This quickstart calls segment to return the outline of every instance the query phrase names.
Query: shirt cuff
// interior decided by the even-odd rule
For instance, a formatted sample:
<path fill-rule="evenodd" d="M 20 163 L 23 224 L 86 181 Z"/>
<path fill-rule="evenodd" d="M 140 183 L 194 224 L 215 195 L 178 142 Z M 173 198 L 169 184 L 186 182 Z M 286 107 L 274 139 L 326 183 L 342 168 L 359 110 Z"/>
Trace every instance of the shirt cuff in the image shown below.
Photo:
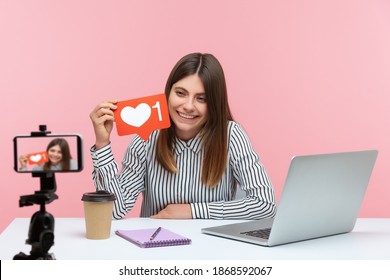
<path fill-rule="evenodd" d="M 209 214 L 210 219 L 224 219 L 224 201 L 220 201 L 218 202 L 212 202 L 208 204 Z"/>
<path fill-rule="evenodd" d="M 109 144 L 97 150 L 96 149 L 95 145 L 91 147 L 90 152 L 94 168 L 98 168 L 106 165 L 115 160 L 114 159 L 114 158 L 111 147 L 111 144 Z"/>
<path fill-rule="evenodd" d="M 190 205 L 192 213 L 192 218 L 195 219 L 207 219 L 211 218 L 209 216 L 208 206 L 207 203 L 191 203 Z"/>

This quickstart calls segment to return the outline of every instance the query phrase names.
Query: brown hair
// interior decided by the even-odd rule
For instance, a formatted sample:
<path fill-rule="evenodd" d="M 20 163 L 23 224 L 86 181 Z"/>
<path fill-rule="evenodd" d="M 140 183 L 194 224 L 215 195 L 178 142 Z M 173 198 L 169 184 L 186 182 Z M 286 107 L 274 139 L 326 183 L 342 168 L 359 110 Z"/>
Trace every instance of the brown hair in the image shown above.
<path fill-rule="evenodd" d="M 203 183 L 208 186 L 214 187 L 219 183 L 226 167 L 228 152 L 227 128 L 229 120 L 233 120 L 229 107 L 224 72 L 218 60 L 211 54 L 192 53 L 185 56 L 179 60 L 172 70 L 168 78 L 165 89 L 165 94 L 168 101 L 171 90 L 173 85 L 180 80 L 190 75 L 197 74 L 203 83 L 206 95 L 208 111 L 208 118 L 201 131 L 202 141 L 202 146 L 204 154 L 204 158 L 201 177 Z M 157 141 L 156 152 L 158 162 L 167 170 L 171 172 L 177 172 L 176 164 L 173 152 L 175 143 L 175 125 L 172 121 L 171 127 L 161 130 Z"/>

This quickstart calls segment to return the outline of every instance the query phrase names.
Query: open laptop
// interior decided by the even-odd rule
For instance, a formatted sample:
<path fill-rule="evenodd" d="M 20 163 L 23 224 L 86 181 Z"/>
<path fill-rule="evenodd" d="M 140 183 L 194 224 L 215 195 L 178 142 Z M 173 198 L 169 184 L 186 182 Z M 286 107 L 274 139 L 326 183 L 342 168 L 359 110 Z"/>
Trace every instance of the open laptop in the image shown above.
<path fill-rule="evenodd" d="M 297 156 L 292 158 L 282 194 L 275 217 L 273 218 L 206 228 L 202 228 L 202 233 L 228 238 L 265 246 L 272 246 L 350 232 L 354 227 L 369 181 L 378 153 L 375 149 L 368 151 L 363 151 L 303 156 Z"/>

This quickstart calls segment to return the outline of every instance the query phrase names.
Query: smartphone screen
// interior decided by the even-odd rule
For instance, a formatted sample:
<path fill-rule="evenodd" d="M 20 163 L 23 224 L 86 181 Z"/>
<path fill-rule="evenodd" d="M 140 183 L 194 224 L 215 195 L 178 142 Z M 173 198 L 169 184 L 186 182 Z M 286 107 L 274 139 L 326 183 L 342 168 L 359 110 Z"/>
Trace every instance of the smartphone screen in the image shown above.
<path fill-rule="evenodd" d="M 22 135 L 14 137 L 14 168 L 16 172 L 24 173 L 43 172 L 80 172 L 83 168 L 82 137 L 77 134 L 49 134 L 45 136 L 38 136 Z"/>

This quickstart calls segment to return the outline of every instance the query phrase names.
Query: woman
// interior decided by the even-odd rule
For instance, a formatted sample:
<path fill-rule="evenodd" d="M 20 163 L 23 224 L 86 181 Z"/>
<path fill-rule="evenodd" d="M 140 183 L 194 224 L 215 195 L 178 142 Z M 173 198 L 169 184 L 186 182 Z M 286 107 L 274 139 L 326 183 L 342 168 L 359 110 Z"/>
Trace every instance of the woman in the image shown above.
<path fill-rule="evenodd" d="M 185 56 L 175 65 L 168 78 L 165 89 L 172 127 L 153 132 L 147 141 L 142 140 L 138 135 L 133 138 L 126 151 L 119 174 L 111 149 L 110 136 L 114 120 L 115 101 L 109 101 L 99 104 L 90 114 L 96 137 L 96 142 L 91 151 L 94 168 L 93 175 L 94 182 L 98 190 L 105 190 L 115 193 L 116 198 L 113 217 L 118 219 L 124 217 L 132 208 L 141 192 L 143 196 L 141 217 L 186 219 L 193 218 L 228 219 L 259 219 L 273 216 L 276 210 L 274 192 L 269 179 L 245 132 L 232 118 L 228 103 L 226 85 L 223 70 L 217 59 L 211 54 L 194 53 Z M 238 184 L 246 193 L 246 198 L 234 200 Z"/>
<path fill-rule="evenodd" d="M 48 161 L 39 165 L 34 165 L 31 171 L 62 171 L 77 170 L 77 163 L 72 158 L 70 151 L 68 142 L 62 138 L 56 138 L 51 140 L 48 145 L 46 149 L 48 156 Z M 27 155 L 23 155 L 19 158 L 20 168 L 21 171 L 27 171 Z"/>

